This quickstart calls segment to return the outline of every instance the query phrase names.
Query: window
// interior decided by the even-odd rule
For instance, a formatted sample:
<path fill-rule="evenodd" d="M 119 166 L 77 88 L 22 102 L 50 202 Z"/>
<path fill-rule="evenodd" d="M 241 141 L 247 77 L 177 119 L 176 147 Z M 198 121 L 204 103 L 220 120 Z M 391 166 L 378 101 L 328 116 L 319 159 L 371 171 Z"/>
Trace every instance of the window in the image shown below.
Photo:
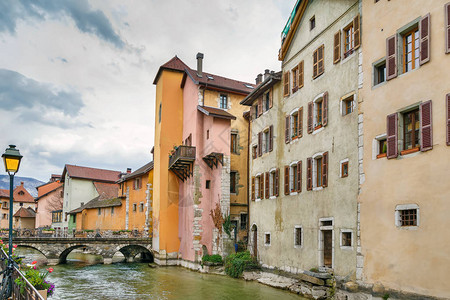
<path fill-rule="evenodd" d="M 114 207 L 111 207 L 111 215 L 114 215 Z"/>
<path fill-rule="evenodd" d="M 420 126 L 419 111 L 420 110 L 416 109 L 415 110 L 403 113 L 403 130 L 404 128 L 403 135 L 404 139 L 403 140 L 404 144 L 403 145 L 403 149 L 406 150 L 414 149 L 419 147 L 419 130 Z"/>
<path fill-rule="evenodd" d="M 144 210 L 144 203 L 142 202 L 140 202 L 139 207 L 139 212 L 143 212 Z"/>
<path fill-rule="evenodd" d="M 248 215 L 244 213 L 243 213 L 241 214 L 240 215 L 240 229 L 242 230 L 246 230 L 247 228 L 248 219 Z"/>
<path fill-rule="evenodd" d="M 350 25 L 345 28 L 344 29 L 344 58 L 345 58 L 351 54 L 353 53 L 354 45 L 354 32 L 353 23 L 350 24 Z"/>
<path fill-rule="evenodd" d="M 323 121 L 323 101 L 324 100 L 320 99 L 314 103 L 314 121 L 315 119 L 314 126 L 314 130 L 316 130 L 322 127 Z"/>
<path fill-rule="evenodd" d="M 315 28 L 316 23 L 315 22 L 315 16 L 313 16 L 310 20 L 310 31 Z"/>
<path fill-rule="evenodd" d="M 259 113 L 258 108 L 259 110 L 259 106 L 257 105 L 253 105 L 255 106 L 251 106 L 253 107 L 254 114 L 255 115 L 251 117 L 254 119 L 258 118 L 259 114 L 257 113 Z"/>
<path fill-rule="evenodd" d="M 322 186 L 322 174 L 323 162 L 322 157 L 317 157 L 319 158 L 315 159 L 316 173 L 316 185 L 314 186 L 318 187 Z"/>
<path fill-rule="evenodd" d="M 4 213 L 2 215 L 2 219 L 8 220 L 8 214 Z M 56 222 L 56 221 L 52 221 L 55 222 Z M 54 220 L 54 218 L 52 219 Z"/>
<path fill-rule="evenodd" d="M 159 123 L 161 123 L 161 117 L 162 111 L 161 113 L 162 109 L 162 103 L 160 103 L 159 108 Z"/>
<path fill-rule="evenodd" d="M 263 132 L 263 138 L 262 153 L 267 153 L 269 152 L 270 140 L 270 136 L 268 128 L 267 130 Z"/>
<path fill-rule="evenodd" d="M 54 223 L 61 222 L 62 220 L 62 211 L 60 210 L 56 211 L 53 211 L 52 214 L 52 222 Z M 8 215 L 7 214 L 3 214 L 4 216 L 6 215 L 6 220 Z"/>
<path fill-rule="evenodd" d="M 18 194 L 22 196 L 24 195 L 24 192 L 22 191 L 21 190 Z"/>
<path fill-rule="evenodd" d="M 134 181 L 134 189 L 137 190 L 141 188 L 141 182 L 140 178 L 136 178 Z"/>
<path fill-rule="evenodd" d="M 237 172 L 235 171 L 230 171 L 230 193 L 235 194 L 236 194 L 237 188 Z"/>
<path fill-rule="evenodd" d="M 209 139 L 209 130 L 207 130 L 206 133 L 206 138 Z"/>
<path fill-rule="evenodd" d="M 290 166 L 290 176 L 289 180 L 290 192 L 291 193 L 297 192 L 298 188 L 298 180 L 297 163 L 296 163 Z"/>
<path fill-rule="evenodd" d="M 271 107 L 270 98 L 270 92 L 266 92 L 263 96 L 264 101 L 264 105 L 265 111 L 267 111 L 271 108 L 270 105 Z"/>
<path fill-rule="evenodd" d="M 295 226 L 294 231 L 294 246 L 297 247 L 301 247 L 302 245 L 302 227 L 298 226 Z"/>
<path fill-rule="evenodd" d="M 374 65 L 374 86 L 377 85 L 386 81 L 386 61 L 384 60 L 378 64 Z"/>
<path fill-rule="evenodd" d="M 265 246 L 270 246 L 271 244 L 271 234 L 269 233 L 265 233 Z"/>
<path fill-rule="evenodd" d="M 252 148 L 252 157 L 253 159 L 257 158 L 257 145 L 253 145 Z"/>
<path fill-rule="evenodd" d="M 137 205 L 135 202 L 133 205 L 132 211 L 133 209 L 133 212 L 136 212 L 137 210 Z"/>
<path fill-rule="evenodd" d="M 295 93 L 298 89 L 298 66 L 297 66 L 292 69 L 292 93 Z"/>
<path fill-rule="evenodd" d="M 98 208 L 98 214 L 100 217 L 101 213 L 101 208 Z"/>
<path fill-rule="evenodd" d="M 223 109 L 228 109 L 228 96 L 224 94 L 220 94 L 220 108 Z"/>
<path fill-rule="evenodd" d="M 210 189 L 210 180 L 206 180 L 205 187 L 206 189 Z"/>
<path fill-rule="evenodd" d="M 348 160 L 341 162 L 341 178 L 348 177 L 349 168 L 349 164 Z"/>
<path fill-rule="evenodd" d="M 322 187 L 327 187 L 328 183 L 328 152 L 324 152 L 322 153 L 318 153 L 313 156 L 307 159 L 307 190 L 318 190 L 324 188 Z"/>
<path fill-rule="evenodd" d="M 344 116 L 349 114 L 353 112 L 354 102 L 354 95 L 352 95 L 342 100 L 342 115 Z"/>
<path fill-rule="evenodd" d="M 352 246 L 352 231 L 350 230 L 342 230 L 341 233 L 341 245 L 340 243 L 341 248 L 351 248 Z"/>
<path fill-rule="evenodd" d="M 295 112 L 291 114 L 290 120 L 291 124 L 290 123 L 291 140 L 293 140 L 297 138 L 298 136 L 298 131 L 299 133 L 298 127 L 299 123 L 298 120 L 299 116 L 298 111 L 295 111 Z"/>
<path fill-rule="evenodd" d="M 378 140 L 378 148 L 377 146 L 378 151 L 377 158 L 386 157 L 387 147 L 387 145 L 386 138 L 382 138 Z"/>
<path fill-rule="evenodd" d="M 19 205 L 21 207 L 23 207 L 23 202 L 20 202 Z"/>
<path fill-rule="evenodd" d="M 395 218 L 396 226 L 399 227 L 408 228 L 415 227 L 419 226 L 419 209 L 418 205 L 414 204 L 406 204 L 402 205 L 397 205 L 396 207 Z"/>
<path fill-rule="evenodd" d="M 275 191 L 276 193 L 276 170 L 272 170 L 269 174 L 269 197 L 271 197 L 276 196 Z"/>
<path fill-rule="evenodd" d="M 9 207 L 8 202 L 6 201 L 4 202 L 2 202 L 2 209 L 8 209 Z"/>
<path fill-rule="evenodd" d="M 402 36 L 403 42 L 403 72 L 405 73 L 410 71 L 419 67 L 419 32 L 417 27 Z"/>
<path fill-rule="evenodd" d="M 316 97 L 314 100 L 308 103 L 307 126 L 307 132 L 310 134 L 319 129 L 327 125 L 328 121 L 328 92 L 324 92 Z"/>
<path fill-rule="evenodd" d="M 321 45 L 318 49 L 314 51 L 313 56 L 313 80 L 324 73 L 324 45 Z"/>
<path fill-rule="evenodd" d="M 260 188 L 259 190 L 260 184 L 260 180 L 261 180 L 260 176 L 256 176 L 255 181 L 255 198 L 257 199 L 261 199 L 260 194 Z"/>
<path fill-rule="evenodd" d="M 238 152 L 238 144 L 237 137 L 238 137 L 237 133 L 231 133 L 231 153 L 237 154 Z"/>

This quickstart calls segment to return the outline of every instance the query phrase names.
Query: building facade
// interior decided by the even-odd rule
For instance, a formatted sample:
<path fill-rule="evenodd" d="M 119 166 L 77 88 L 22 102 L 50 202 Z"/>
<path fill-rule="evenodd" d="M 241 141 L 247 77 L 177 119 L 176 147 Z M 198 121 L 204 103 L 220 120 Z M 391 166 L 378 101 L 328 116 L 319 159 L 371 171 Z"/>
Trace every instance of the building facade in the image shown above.
<path fill-rule="evenodd" d="M 62 212 L 63 200 L 64 195 L 62 183 L 58 180 L 51 182 L 51 181 L 47 183 L 37 187 L 38 195 L 35 199 L 36 205 L 36 228 L 49 227 L 51 226 L 53 219 L 53 213 Z"/>
<path fill-rule="evenodd" d="M 450 208 L 450 191 L 447 177 L 450 161 L 450 95 L 448 70 L 450 65 L 450 4 L 447 0 L 425 1 L 363 1 L 363 63 L 364 83 L 360 96 L 361 117 L 364 121 L 362 142 L 364 146 L 363 160 L 364 180 L 361 187 L 361 244 L 364 256 L 363 281 L 376 285 L 378 289 L 394 290 L 442 298 L 450 298 L 450 286 L 444 278 L 450 264 L 446 249 L 450 248 L 450 237 L 445 230 L 450 224 L 446 213 Z"/>

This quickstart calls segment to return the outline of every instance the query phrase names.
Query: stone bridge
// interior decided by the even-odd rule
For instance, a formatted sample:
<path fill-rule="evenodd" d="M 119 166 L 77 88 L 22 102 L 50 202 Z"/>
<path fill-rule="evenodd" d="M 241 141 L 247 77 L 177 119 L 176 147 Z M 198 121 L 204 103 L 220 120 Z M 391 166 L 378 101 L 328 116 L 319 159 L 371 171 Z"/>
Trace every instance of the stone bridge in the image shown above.
<path fill-rule="evenodd" d="M 44 237 L 13 237 L 13 243 L 20 247 L 24 247 L 36 249 L 44 255 L 48 261 L 48 265 L 55 265 L 65 263 L 67 259 L 68 254 L 75 249 L 83 249 L 93 254 L 102 255 L 104 264 L 111 264 L 114 253 L 121 252 L 128 261 L 132 261 L 136 255 L 141 254 L 143 259 L 147 261 L 153 262 L 152 243 L 152 238 L 66 238 Z M 7 238 L 3 241 L 7 244 Z"/>

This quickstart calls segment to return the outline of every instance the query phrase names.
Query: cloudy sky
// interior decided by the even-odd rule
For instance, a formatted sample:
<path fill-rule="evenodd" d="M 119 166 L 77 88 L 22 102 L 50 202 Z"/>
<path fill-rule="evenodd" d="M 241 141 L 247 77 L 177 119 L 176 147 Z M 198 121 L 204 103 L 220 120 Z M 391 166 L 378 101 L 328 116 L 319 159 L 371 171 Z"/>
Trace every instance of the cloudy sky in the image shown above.
<path fill-rule="evenodd" d="M 1 0 L 0 8 L 0 149 L 2 153 L 9 144 L 16 144 L 24 158 L 18 175 L 47 181 L 52 173 L 61 173 L 65 163 L 124 171 L 128 166 L 135 170 L 152 159 L 150 151 L 154 143 L 154 111 L 155 87 L 152 83 L 159 66 L 176 55 L 191 67 L 196 68 L 195 56 L 197 52 L 204 52 L 204 71 L 252 83 L 256 75 L 265 69 L 280 70 L 277 54 L 280 46 L 280 34 L 296 0 L 127 0 L 94 0 Z"/>

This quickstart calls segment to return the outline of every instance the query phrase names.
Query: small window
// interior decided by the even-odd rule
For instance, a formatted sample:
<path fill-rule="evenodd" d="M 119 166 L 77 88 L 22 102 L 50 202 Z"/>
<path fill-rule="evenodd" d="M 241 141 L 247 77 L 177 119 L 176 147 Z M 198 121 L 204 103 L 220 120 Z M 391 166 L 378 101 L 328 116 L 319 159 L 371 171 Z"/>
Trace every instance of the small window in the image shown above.
<path fill-rule="evenodd" d="M 321 45 L 318 49 L 314 51 L 313 56 L 313 80 L 324 73 L 324 45 Z"/>
<path fill-rule="evenodd" d="M 137 210 L 137 205 L 135 202 L 133 205 L 133 212 L 136 212 Z"/>
<path fill-rule="evenodd" d="M 353 112 L 354 102 L 354 95 L 352 95 L 342 100 L 342 115 L 344 116 L 349 114 Z"/>
<path fill-rule="evenodd" d="M 206 180 L 205 187 L 206 189 L 210 189 L 210 180 Z"/>
<path fill-rule="evenodd" d="M 276 186 L 276 171 L 274 170 L 269 173 L 269 193 L 270 197 L 275 196 Z"/>
<path fill-rule="evenodd" d="M 384 138 L 377 139 L 377 156 L 375 157 L 379 158 L 386 157 L 387 149 L 387 141 L 385 136 Z"/>
<path fill-rule="evenodd" d="M 323 159 L 322 157 L 319 157 L 315 159 L 316 178 L 316 187 L 321 187 L 322 185 L 322 177 Z"/>
<path fill-rule="evenodd" d="M 242 213 L 240 216 L 240 229 L 242 230 L 246 230 L 247 228 L 248 219 L 248 215 L 246 213 Z"/>
<path fill-rule="evenodd" d="M 231 133 L 231 153 L 237 154 L 238 152 L 238 141 L 237 137 L 238 137 L 237 133 Z"/>
<path fill-rule="evenodd" d="M 292 72 L 292 93 L 295 93 L 298 89 L 298 75 L 299 69 L 298 71 L 298 66 L 297 66 L 293 68 L 291 72 Z"/>
<path fill-rule="evenodd" d="M 237 182 L 237 172 L 235 171 L 230 171 L 230 193 L 235 194 L 236 194 L 237 187 L 236 189 Z"/>
<path fill-rule="evenodd" d="M 258 105 L 254 105 L 253 107 L 254 115 L 253 114 L 252 119 L 257 119 L 259 114 L 258 108 L 260 107 Z"/>
<path fill-rule="evenodd" d="M 403 72 L 405 73 L 415 69 L 419 67 L 419 33 L 418 28 L 416 28 L 402 35 L 403 45 Z"/>
<path fill-rule="evenodd" d="M 302 245 L 302 228 L 297 226 L 296 226 L 294 230 L 294 246 L 297 247 L 301 247 Z"/>
<path fill-rule="evenodd" d="M 140 178 L 136 178 L 134 181 L 134 189 L 137 190 L 141 188 L 141 183 Z"/>
<path fill-rule="evenodd" d="M 2 209 L 8 209 L 9 208 L 8 203 L 9 202 L 2 202 Z"/>
<path fill-rule="evenodd" d="M 228 109 L 228 96 L 224 94 L 220 94 L 220 108 L 223 109 Z"/>
<path fill-rule="evenodd" d="M 23 194 L 24 196 L 24 192 L 22 191 L 21 190 L 18 194 L 22 196 Z"/>
<path fill-rule="evenodd" d="M 404 205 L 398 205 L 397 204 L 395 217 L 396 221 L 396 226 L 401 227 L 407 227 L 405 228 L 415 227 L 419 226 L 419 207 L 415 204 L 406 204 Z"/>
<path fill-rule="evenodd" d="M 321 222 L 320 220 L 320 225 L 323 226 L 333 226 L 333 221 L 331 220 L 322 220 Z"/>
<path fill-rule="evenodd" d="M 270 108 L 270 92 L 266 92 L 263 97 L 264 101 L 265 111 L 268 111 Z"/>
<path fill-rule="evenodd" d="M 255 177 L 255 199 L 260 199 L 262 198 L 260 194 L 260 192 L 262 193 L 262 190 L 261 192 L 260 189 L 260 175 Z"/>
<path fill-rule="evenodd" d="M 374 66 L 374 85 L 377 85 L 386 81 L 386 62 L 384 59 L 382 62 Z"/>
<path fill-rule="evenodd" d="M 142 202 L 140 202 L 139 207 L 139 212 L 143 212 L 144 210 L 144 203 Z"/>
<path fill-rule="evenodd" d="M 23 203 L 21 201 L 19 204 L 20 207 L 23 207 Z"/>
<path fill-rule="evenodd" d="M 290 185 L 289 183 L 290 189 L 290 193 L 292 193 L 297 192 L 298 188 L 298 180 L 297 175 L 298 177 L 297 163 L 296 163 L 290 166 Z"/>
<path fill-rule="evenodd" d="M 98 214 L 100 217 L 101 213 L 101 208 L 98 208 Z"/>
<path fill-rule="evenodd" d="M 349 166 L 349 162 L 347 161 L 341 163 L 341 176 L 342 178 L 347 177 L 348 177 Z"/>
<path fill-rule="evenodd" d="M 321 98 L 315 101 L 314 102 L 314 112 L 313 110 L 314 117 L 313 115 L 314 121 L 314 131 L 323 127 L 323 115 L 324 111 L 323 98 Z"/>
<path fill-rule="evenodd" d="M 297 139 L 299 131 L 298 129 L 299 121 L 298 122 L 299 115 L 298 111 L 295 111 L 295 112 L 291 114 L 290 119 L 291 127 L 290 125 L 291 140 Z"/>
<path fill-rule="evenodd" d="M 209 130 L 207 130 L 206 133 L 206 138 L 209 139 Z"/>
<path fill-rule="evenodd" d="M 257 145 L 254 145 L 252 148 L 252 157 L 253 159 L 257 158 Z"/>
<path fill-rule="evenodd" d="M 344 34 L 344 58 L 345 58 L 352 54 L 354 50 L 354 32 L 353 23 L 352 23 L 349 25 L 343 30 Z"/>
<path fill-rule="evenodd" d="M 315 20 L 315 16 L 313 16 L 310 20 L 310 31 L 314 29 L 316 25 Z"/>
<path fill-rule="evenodd" d="M 111 215 L 114 215 L 114 207 L 111 207 Z"/>
<path fill-rule="evenodd" d="M 352 247 L 352 232 L 350 231 L 342 231 L 341 234 L 341 247 Z"/>
<path fill-rule="evenodd" d="M 270 246 L 271 244 L 271 234 L 269 233 L 265 233 L 265 244 L 266 246 Z"/>
<path fill-rule="evenodd" d="M 407 150 L 418 149 L 419 145 L 419 134 L 420 124 L 419 113 L 419 109 L 415 109 L 408 112 L 403 113 L 403 150 Z"/>
<path fill-rule="evenodd" d="M 269 152 L 270 140 L 270 136 L 268 128 L 267 130 L 263 132 L 263 138 L 262 153 L 267 153 Z"/>

